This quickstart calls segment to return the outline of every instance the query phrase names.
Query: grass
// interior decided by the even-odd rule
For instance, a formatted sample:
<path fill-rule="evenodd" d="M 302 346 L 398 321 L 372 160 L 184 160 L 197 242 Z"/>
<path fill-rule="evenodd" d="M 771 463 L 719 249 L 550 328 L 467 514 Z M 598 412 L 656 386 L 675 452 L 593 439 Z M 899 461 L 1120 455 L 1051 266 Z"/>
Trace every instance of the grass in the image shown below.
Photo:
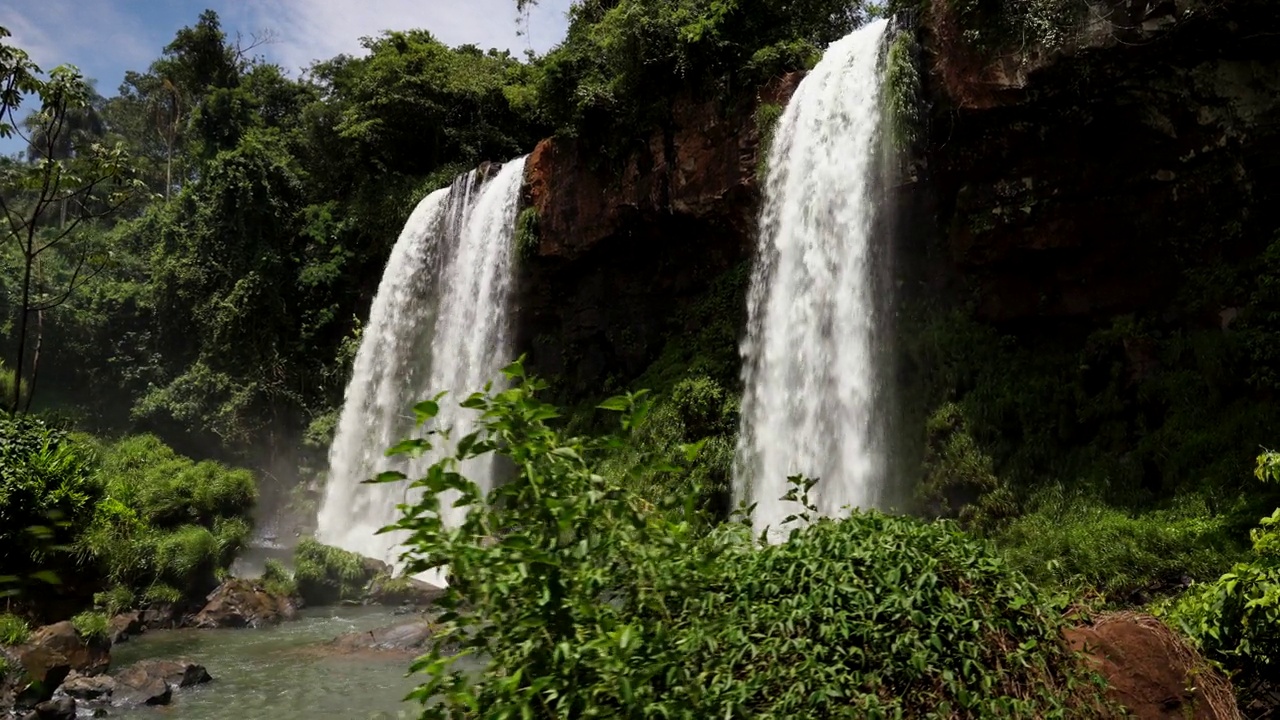
<path fill-rule="evenodd" d="M 307 538 L 301 541 L 295 550 L 293 578 L 296 582 L 297 592 L 308 604 L 322 605 L 360 598 L 375 573 L 366 566 L 362 556 L 338 548 L 324 545 L 313 539 Z"/>
<path fill-rule="evenodd" d="M 108 615 L 102 612 L 87 611 L 78 614 L 72 618 L 72 623 L 79 635 L 86 639 L 94 639 L 103 640 L 108 637 L 109 621 Z"/>
<path fill-rule="evenodd" d="M 26 642 L 30 635 L 30 627 L 23 618 L 8 613 L 0 615 L 0 646 L 13 646 L 20 645 Z"/>
<path fill-rule="evenodd" d="M 1059 486 L 1039 492 L 1027 513 L 1013 520 L 995 539 L 1009 562 L 1039 582 L 1071 588 L 1101 590 L 1112 601 L 1125 602 L 1134 592 L 1163 584 L 1177 586 L 1184 575 L 1200 581 L 1217 578 L 1244 550 L 1230 517 L 1213 512 L 1203 499 L 1184 495 L 1173 507 L 1135 512 L 1107 505 L 1082 492 L 1072 493 Z"/>
<path fill-rule="evenodd" d="M 265 564 L 262 580 L 264 586 L 269 593 L 284 597 L 292 597 L 298 595 L 298 585 L 293 573 L 281 562 L 275 559 L 268 559 Z"/>

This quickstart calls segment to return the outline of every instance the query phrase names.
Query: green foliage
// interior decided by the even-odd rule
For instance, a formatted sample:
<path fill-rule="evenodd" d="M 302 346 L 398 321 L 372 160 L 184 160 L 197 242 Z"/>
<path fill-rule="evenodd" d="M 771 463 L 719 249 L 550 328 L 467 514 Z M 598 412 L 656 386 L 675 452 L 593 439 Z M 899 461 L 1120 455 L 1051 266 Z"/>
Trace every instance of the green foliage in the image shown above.
<path fill-rule="evenodd" d="M 963 42 L 979 52 L 990 53 L 1010 48 L 1023 52 L 1036 50 L 1049 51 L 1063 46 L 1073 39 L 1087 16 L 1088 4 L 1079 0 L 945 0 L 943 7 L 953 14 Z"/>
<path fill-rule="evenodd" d="M 5 613 L 0 615 L 0 646 L 13 646 L 20 645 L 26 642 L 30 634 L 30 627 L 24 619 L 15 615 Z"/>
<path fill-rule="evenodd" d="M 94 594 L 94 607 L 100 609 L 109 617 L 113 617 L 135 606 L 136 596 L 133 590 L 125 586 L 115 585 L 107 590 Z"/>
<path fill-rule="evenodd" d="M 887 54 L 883 95 L 883 111 L 891 142 L 894 148 L 901 152 L 910 152 L 923 137 L 924 112 L 923 107 L 924 97 L 919 66 L 920 50 L 913 32 L 898 32 L 889 47 Z"/>
<path fill-rule="evenodd" d="M 708 532 L 692 521 L 692 498 L 672 497 L 655 506 L 631 493 L 628 481 L 668 464 L 656 457 L 619 482 L 594 469 L 595 460 L 623 438 L 566 438 L 545 423 L 559 414 L 535 396 L 544 386 L 516 363 L 504 370 L 512 388 L 495 394 L 477 393 L 462 403 L 480 416 L 481 430 L 460 440 L 456 457 L 444 458 L 411 484 L 425 492 L 396 527 L 411 532 L 409 573 L 447 566 L 451 579 L 432 653 L 414 664 L 430 677 L 412 696 L 424 703 L 424 717 L 520 716 L 807 717 L 897 717 L 930 714 L 965 717 L 1057 717 L 1104 709 L 1060 636 L 1060 610 L 980 543 L 949 526 L 862 512 L 845 521 L 818 520 L 776 546 L 759 546 L 745 524 L 732 523 Z M 509 458 L 517 476 L 485 495 L 458 471 L 464 460 L 491 453 Z M 640 425 L 648 408 L 641 394 L 608 399 L 601 408 L 620 413 L 624 434 Z M 470 509 L 461 527 L 446 528 L 439 517 L 441 492 L 459 492 L 456 504 Z M 681 407 L 698 415 L 713 392 L 695 382 L 681 394 Z M 425 436 L 400 442 L 391 453 L 420 453 L 443 428 L 429 428 Z M 453 661 L 468 655 L 484 663 L 481 673 L 451 671 Z M 399 473 L 386 473 L 379 481 L 401 481 Z M 446 658 L 446 648 L 457 645 L 462 652 Z M 698 448 L 685 447 L 686 463 Z"/>
<path fill-rule="evenodd" d="M 76 631 L 82 638 L 89 639 L 105 640 L 108 636 L 109 630 L 109 617 L 103 612 L 85 611 L 74 616 L 71 621 Z"/>
<path fill-rule="evenodd" d="M 157 583 L 148 587 L 142 592 L 141 597 L 142 602 L 147 605 L 172 605 L 177 604 L 182 601 L 184 597 L 184 593 L 176 588 L 163 583 Z"/>
<path fill-rule="evenodd" d="M 906 401 L 928 431 L 920 450 L 925 477 L 921 493 L 928 509 L 960 517 L 968 526 L 996 537 L 1037 577 L 1071 583 L 1098 583 L 1103 594 L 1119 599 L 1153 582 L 1168 583 L 1186 575 L 1203 581 L 1228 568 L 1253 508 L 1270 500 L 1262 494 L 1241 495 L 1241 481 L 1250 466 L 1250 448 L 1259 446 L 1280 418 L 1273 407 L 1258 402 L 1247 382 L 1252 364 L 1240 333 L 1185 328 L 1176 323 L 1123 316 L 1093 331 L 1008 334 L 976 321 L 968 311 L 921 309 L 918 305 L 903 325 Z M 1002 536 L 1002 529 L 1024 512 L 1029 515 L 1018 530 Z M 1053 571 L 1044 570 L 1049 560 L 1058 560 Z"/>
<path fill-rule="evenodd" d="M 360 555 L 334 547 L 324 545 L 311 538 L 303 538 L 295 549 L 293 579 L 296 583 L 297 592 L 309 605 L 326 605 L 348 600 L 359 600 L 363 595 L 365 589 L 377 570 L 369 566 Z"/>
<path fill-rule="evenodd" d="M 537 209 L 531 206 L 522 210 L 517 219 L 515 233 L 515 240 L 517 257 L 524 261 L 528 261 L 537 257 L 540 243 L 539 224 L 539 217 Z"/>
<path fill-rule="evenodd" d="M 1276 679 L 1280 674 L 1280 508 L 1261 520 L 1258 527 L 1251 531 L 1252 552 L 1246 561 L 1238 563 L 1214 582 L 1197 585 L 1162 609 L 1172 623 L 1186 633 L 1209 658 L 1219 663 L 1230 672 L 1243 701 L 1265 697 L 1276 687 Z M 1280 454 L 1268 452 L 1258 456 L 1255 477 L 1268 483 L 1280 483 Z"/>
<path fill-rule="evenodd" d="M 782 105 L 775 103 L 761 103 L 756 110 L 755 117 L 756 131 L 759 138 L 759 144 L 757 150 L 757 167 L 756 171 L 757 181 L 762 184 L 766 181 L 768 173 L 769 159 L 777 126 L 785 109 Z"/>
<path fill-rule="evenodd" d="M 1183 577 L 1209 578 L 1228 566 L 1241 550 L 1233 532 L 1233 525 L 1225 516 L 1211 512 L 1202 498 L 1182 496 L 1173 507 L 1135 513 L 1101 503 L 1087 491 L 1066 492 L 1060 485 L 1037 493 L 1024 515 L 1013 520 L 995 537 L 1005 557 L 1035 580 L 1085 591 L 1103 589 L 1111 602 L 1128 603 L 1138 591 L 1178 587 Z"/>
<path fill-rule="evenodd" d="M 543 114 L 559 132 L 587 139 L 613 159 L 622 159 L 656 129 L 671 126 L 671 104 L 680 93 L 709 94 L 732 100 L 745 99 L 763 82 L 789 70 L 806 68 L 823 47 L 846 34 L 864 19 L 860 1 L 806 0 L 802 2 L 725 0 L 589 0 L 572 5 L 567 38 L 541 62 L 538 94 Z"/>
<path fill-rule="evenodd" d="M 262 580 L 266 589 L 273 594 L 286 597 L 292 597 L 298 595 L 298 585 L 293 573 L 281 562 L 275 559 L 268 559 L 265 564 Z"/>
<path fill-rule="evenodd" d="M 70 559 L 63 547 L 70 534 L 90 517 L 101 492 L 93 480 L 94 454 L 91 449 L 77 443 L 63 431 L 52 428 L 38 418 L 0 414 L 0 568 L 5 576 L 14 576 L 19 583 L 34 579 L 52 580 L 70 567 Z"/>
<path fill-rule="evenodd" d="M 625 442 L 605 450 L 599 467 L 613 478 L 623 478 L 648 457 L 679 458 L 685 445 L 701 443 L 702 451 L 691 463 L 673 463 L 662 471 L 645 473 L 632 479 L 634 489 L 655 503 L 668 495 L 685 496 L 696 489 L 700 496 L 697 506 L 723 519 L 729 514 L 733 455 L 739 419 L 740 390 L 738 345 L 740 329 L 744 323 L 749 266 L 745 262 L 716 277 L 706 292 L 680 305 L 668 320 L 670 329 L 660 354 L 640 376 L 625 383 L 626 388 L 652 388 L 652 406 Z M 604 398 L 595 398 L 577 408 L 568 418 L 569 431 L 601 430 L 599 411 L 594 407 Z"/>
<path fill-rule="evenodd" d="M 245 470 L 234 470 L 209 461 L 197 463 L 174 452 L 152 435 L 132 436 L 101 448 L 95 480 L 103 495 L 75 543 L 82 562 L 95 565 L 109 587 L 105 595 L 95 602 L 115 612 L 125 608 L 140 594 L 144 602 L 158 602 L 151 596 L 157 591 L 173 603 L 187 596 L 200 597 L 213 582 L 218 572 L 228 567 L 250 533 L 249 515 L 257 495 L 254 477 Z"/>

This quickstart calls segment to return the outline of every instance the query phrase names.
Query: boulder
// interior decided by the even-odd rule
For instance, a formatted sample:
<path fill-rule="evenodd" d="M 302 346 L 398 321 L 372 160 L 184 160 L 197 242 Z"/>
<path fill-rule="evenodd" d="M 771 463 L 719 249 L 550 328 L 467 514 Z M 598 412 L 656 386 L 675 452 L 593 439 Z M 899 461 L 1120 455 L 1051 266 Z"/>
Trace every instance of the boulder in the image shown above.
<path fill-rule="evenodd" d="M 116 674 L 115 685 L 111 698 L 111 704 L 118 706 L 131 707 L 145 705 L 168 705 L 172 696 L 172 687 L 162 675 L 151 673 L 145 662 L 136 664 Z"/>
<path fill-rule="evenodd" d="M 81 701 L 93 701 L 109 698 L 114 692 L 116 685 L 115 681 L 112 677 L 104 675 L 94 676 L 84 676 L 73 672 L 63 683 L 59 689 L 61 693 Z"/>
<path fill-rule="evenodd" d="M 411 577 L 392 578 L 384 574 L 375 578 L 371 583 L 366 596 L 366 603 L 381 605 L 428 605 L 436 601 L 445 593 L 444 589 Z"/>
<path fill-rule="evenodd" d="M 199 628 L 227 628 L 258 627 L 296 618 L 298 610 L 291 599 L 268 592 L 261 584 L 251 580 L 233 578 L 223 583 L 207 597 L 207 604 L 191 620 L 190 625 Z"/>
<path fill-rule="evenodd" d="M 34 713 L 27 717 L 39 720 L 76 720 L 76 701 L 69 697 L 62 697 L 37 704 Z"/>
<path fill-rule="evenodd" d="M 438 627 L 430 622 L 421 620 L 399 625 L 381 628 L 369 631 L 346 633 L 329 642 L 328 647 L 336 653 L 347 654 L 371 651 L 396 653 L 417 654 L 427 649 L 428 642 Z"/>
<path fill-rule="evenodd" d="M 108 636 L 112 644 L 123 642 L 134 636 L 138 635 L 146 630 L 146 626 L 143 622 L 141 612 L 136 611 L 119 614 L 110 620 L 108 627 Z"/>
<path fill-rule="evenodd" d="M 110 705 L 120 707 L 133 707 L 145 705 L 164 705 L 170 703 L 173 690 L 210 682 L 212 678 L 203 666 L 184 660 L 148 660 L 138 662 L 118 672 L 113 677 L 103 676 L 90 677 L 74 674 L 65 681 L 59 691 L 59 695 L 74 699 L 92 707 Z"/>
<path fill-rule="evenodd" d="M 1121 705 L 1137 720 L 1236 720 L 1240 715 L 1230 683 L 1182 638 L 1155 617 L 1138 613 L 1126 612 L 1100 614 L 1089 624 L 1068 629 L 1063 633 L 1073 649 L 1084 654 L 1086 661 L 1109 684 L 1108 697 Z"/>
<path fill-rule="evenodd" d="M 32 684 L 37 688 L 40 700 L 47 700 L 54 690 L 73 671 L 90 676 L 103 673 L 108 669 L 110 661 L 110 643 L 105 639 L 92 638 L 87 640 L 78 634 L 70 620 L 39 628 L 32 633 L 27 643 L 18 649 L 18 660 Z"/>
<path fill-rule="evenodd" d="M 179 627 L 182 623 L 183 617 L 183 610 L 176 605 L 168 603 L 160 603 L 151 605 L 142 609 L 139 618 L 144 629 L 171 629 Z"/>

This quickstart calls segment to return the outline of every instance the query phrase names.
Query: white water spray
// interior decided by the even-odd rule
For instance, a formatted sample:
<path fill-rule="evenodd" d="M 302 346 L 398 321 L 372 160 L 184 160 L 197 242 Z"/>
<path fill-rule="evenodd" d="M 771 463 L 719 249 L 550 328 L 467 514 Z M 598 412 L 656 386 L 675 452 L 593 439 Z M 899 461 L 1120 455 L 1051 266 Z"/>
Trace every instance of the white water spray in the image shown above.
<path fill-rule="evenodd" d="M 395 506 L 409 501 L 407 483 L 364 485 L 359 484 L 387 470 L 399 470 L 412 478 L 419 477 L 449 448 L 441 446 L 415 460 L 385 457 L 386 449 L 411 435 L 414 428 L 413 405 L 445 390 L 449 394 L 441 401 L 437 425 L 454 428 L 453 438 L 463 437 L 474 429 L 474 412 L 461 409 L 457 404 L 490 381 L 499 382 L 499 370 L 510 360 L 508 308 L 512 278 L 513 235 L 525 158 L 506 163 L 487 183 L 476 170 L 455 180 L 451 188 L 432 193 L 413 211 L 396 244 L 383 275 L 358 352 L 330 455 L 329 475 L 318 517 L 317 538 L 322 542 L 397 565 L 403 533 L 374 534 L 400 517 Z M 492 484 L 491 458 L 472 459 L 461 468 L 464 474 L 487 490 Z M 442 497 L 442 513 L 447 524 L 461 521 L 451 500 Z"/>
<path fill-rule="evenodd" d="M 735 474 L 736 497 L 758 504 L 752 520 L 757 533 L 769 526 L 776 540 L 785 529 L 784 518 L 801 510 L 799 505 L 781 500 L 789 489 L 788 476 L 800 474 L 820 480 L 809 496 L 821 515 L 840 515 L 846 507 L 874 507 L 881 500 L 886 464 L 879 401 L 883 383 L 875 361 L 879 296 L 873 239 L 877 192 L 882 189 L 880 60 L 888 22 L 877 20 L 833 44 L 813 71 L 802 81 L 779 121 L 770 155 L 756 259 L 748 297 L 748 333 L 743 346 L 745 392 Z"/>

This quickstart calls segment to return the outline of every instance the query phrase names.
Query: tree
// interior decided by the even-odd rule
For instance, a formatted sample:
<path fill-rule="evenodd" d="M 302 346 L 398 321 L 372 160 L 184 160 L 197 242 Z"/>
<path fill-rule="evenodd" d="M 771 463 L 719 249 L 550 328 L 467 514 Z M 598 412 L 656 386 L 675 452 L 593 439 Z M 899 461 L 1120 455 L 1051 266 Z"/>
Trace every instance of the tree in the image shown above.
<path fill-rule="evenodd" d="M 17 348 L 13 374 L 12 411 L 23 410 L 22 385 L 27 382 L 26 408 L 30 407 L 38 365 L 43 313 L 66 302 L 85 281 L 100 268 L 100 259 L 82 232 L 85 223 L 111 215 L 120 207 L 128 193 L 129 157 L 121 146 L 107 147 L 81 132 L 92 97 L 91 89 L 74 66 L 58 66 L 44 80 L 39 69 L 22 50 L 2 42 L 10 33 L 0 26 L 0 138 L 16 134 L 28 144 L 30 159 L 25 163 L 9 162 L 0 167 L 0 213 L 4 214 L 0 233 L 5 247 L 17 251 L 18 269 L 15 340 Z M 20 124 L 15 117 L 25 97 L 37 98 L 41 107 Z M 24 378 L 33 317 L 38 325 L 28 379 Z"/>

